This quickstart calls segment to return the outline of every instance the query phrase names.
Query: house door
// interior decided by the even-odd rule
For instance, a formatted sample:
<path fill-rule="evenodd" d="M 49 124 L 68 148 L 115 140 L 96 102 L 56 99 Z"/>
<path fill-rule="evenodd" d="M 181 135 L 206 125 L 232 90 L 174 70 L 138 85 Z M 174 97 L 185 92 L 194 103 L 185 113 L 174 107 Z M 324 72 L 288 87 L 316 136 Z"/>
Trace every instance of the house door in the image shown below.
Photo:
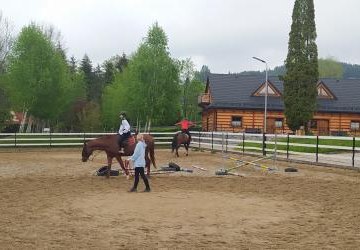
<path fill-rule="evenodd" d="M 270 134 L 274 134 L 275 132 L 275 118 L 267 118 L 267 122 L 266 126 L 267 126 L 266 132 Z"/>
<path fill-rule="evenodd" d="M 318 135 L 329 135 L 329 120 L 317 120 L 317 125 Z"/>

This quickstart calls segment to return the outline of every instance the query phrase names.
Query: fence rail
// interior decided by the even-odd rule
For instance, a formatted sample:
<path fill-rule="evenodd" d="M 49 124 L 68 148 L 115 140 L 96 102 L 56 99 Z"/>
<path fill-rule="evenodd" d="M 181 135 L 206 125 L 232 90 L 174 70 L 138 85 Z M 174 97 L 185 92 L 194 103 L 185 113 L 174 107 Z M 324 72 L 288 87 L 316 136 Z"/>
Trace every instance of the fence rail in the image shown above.
<path fill-rule="evenodd" d="M 266 155 L 289 160 L 295 160 L 312 163 L 325 164 L 346 167 L 353 167 L 360 168 L 360 138 L 354 137 L 330 136 L 304 136 L 268 134 L 233 133 L 227 132 L 208 132 L 192 131 L 192 140 L 191 147 L 201 149 L 221 151 L 225 153 L 237 153 L 261 155 Z M 94 139 L 101 136 L 115 134 L 113 133 L 0 133 L 0 148 L 57 147 L 74 147 L 81 146 L 86 141 Z M 156 132 L 151 133 L 154 137 L 156 145 L 170 146 L 174 134 L 173 132 Z"/>

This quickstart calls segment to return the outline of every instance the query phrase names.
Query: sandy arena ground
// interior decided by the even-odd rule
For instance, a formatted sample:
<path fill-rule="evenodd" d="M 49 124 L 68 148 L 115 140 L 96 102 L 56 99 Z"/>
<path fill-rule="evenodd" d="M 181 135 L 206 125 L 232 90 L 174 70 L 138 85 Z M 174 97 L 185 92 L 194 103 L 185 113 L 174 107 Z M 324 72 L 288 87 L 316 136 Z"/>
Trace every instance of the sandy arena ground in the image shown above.
<path fill-rule="evenodd" d="M 144 186 L 141 180 L 138 193 L 128 193 L 133 181 L 121 176 L 109 178 L 94 176 L 94 172 L 107 161 L 103 153 L 98 153 L 92 161 L 83 164 L 80 159 L 81 149 L 49 149 L 37 150 L 23 149 L 18 151 L 12 150 L 0 152 L 0 249 L 7 249 L 360 249 L 360 173 L 352 170 L 335 169 L 270 161 L 261 163 L 272 167 L 276 164 L 279 171 L 264 171 L 247 165 L 236 170 L 246 177 L 213 175 L 216 169 L 236 166 L 232 162 L 223 158 L 221 153 L 216 153 L 191 151 L 188 157 L 184 157 L 184 150 L 180 148 L 180 158 L 176 158 L 167 150 L 157 150 L 156 155 L 158 167 L 166 165 L 172 161 L 187 169 L 194 165 L 210 170 L 202 171 L 195 169 L 193 173 L 180 172 L 171 174 L 153 175 L 150 180 L 152 193 L 143 193 Z M 282 170 L 290 165 L 299 169 L 299 173 L 286 173 Z M 255 158 L 239 155 L 234 157 L 250 160 Z M 118 164 L 114 164 L 113 169 L 119 169 Z"/>

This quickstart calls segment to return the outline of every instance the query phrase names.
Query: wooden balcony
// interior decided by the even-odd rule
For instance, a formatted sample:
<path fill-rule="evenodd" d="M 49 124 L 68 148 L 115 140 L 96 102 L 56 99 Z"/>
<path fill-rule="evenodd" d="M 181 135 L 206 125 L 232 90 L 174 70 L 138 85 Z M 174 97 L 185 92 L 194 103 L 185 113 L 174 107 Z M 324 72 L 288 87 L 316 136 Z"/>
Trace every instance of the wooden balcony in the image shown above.
<path fill-rule="evenodd" d="M 201 106 L 205 106 L 210 104 L 210 94 L 201 94 L 203 95 L 198 96 L 198 105 Z"/>

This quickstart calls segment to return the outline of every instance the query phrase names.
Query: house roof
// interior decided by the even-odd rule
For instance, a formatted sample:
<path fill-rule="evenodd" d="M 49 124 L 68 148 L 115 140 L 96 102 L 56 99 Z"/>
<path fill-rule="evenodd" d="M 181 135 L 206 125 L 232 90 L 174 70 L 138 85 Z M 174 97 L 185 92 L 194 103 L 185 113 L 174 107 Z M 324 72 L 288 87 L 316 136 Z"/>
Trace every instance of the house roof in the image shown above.
<path fill-rule="evenodd" d="M 244 109 L 264 109 L 264 96 L 254 96 L 253 94 L 261 85 L 265 83 L 265 78 L 262 76 L 242 75 L 234 74 L 209 74 L 209 86 L 207 86 L 212 97 L 212 103 L 206 108 L 210 109 L 219 108 Z M 333 79 L 320 79 L 319 82 L 323 83 L 331 92 L 336 98 L 330 99 L 318 98 L 318 107 L 317 111 L 322 112 L 335 112 L 360 113 L 360 79 L 343 79 L 339 80 Z M 268 96 L 267 110 L 284 111 L 284 106 L 283 101 L 281 97 Z M 283 82 L 278 79 L 280 78 L 271 76 L 267 78 L 270 84 L 272 84 L 283 96 Z"/>

